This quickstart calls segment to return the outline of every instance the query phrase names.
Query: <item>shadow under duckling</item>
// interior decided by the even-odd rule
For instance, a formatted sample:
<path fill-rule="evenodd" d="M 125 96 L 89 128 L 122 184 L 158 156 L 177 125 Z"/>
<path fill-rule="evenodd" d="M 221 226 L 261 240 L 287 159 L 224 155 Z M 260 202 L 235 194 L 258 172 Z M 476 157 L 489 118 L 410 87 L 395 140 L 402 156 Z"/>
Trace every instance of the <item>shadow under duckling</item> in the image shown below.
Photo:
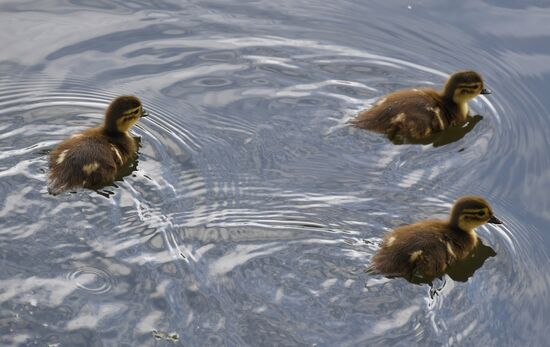
<path fill-rule="evenodd" d="M 357 127 L 385 134 L 391 139 L 399 137 L 418 141 L 429 137 L 434 134 L 455 126 L 462 124 L 467 120 L 468 112 L 468 101 L 482 94 L 492 94 L 489 90 L 485 88 L 481 75 L 474 71 L 461 71 L 453 74 L 448 78 L 443 90 L 439 92 L 430 88 L 417 88 L 401 90 L 388 94 L 378 99 L 376 103 L 370 109 L 362 111 L 350 123 Z"/>
<path fill-rule="evenodd" d="M 50 154 L 49 161 L 50 170 L 48 178 L 48 192 L 53 195 L 72 189 L 81 187 L 94 189 L 109 184 L 114 181 L 119 170 L 135 157 L 138 148 L 135 140 L 129 133 L 129 129 L 138 122 L 140 118 L 149 115 L 143 109 L 141 101 L 136 96 L 120 96 L 113 100 L 106 111 L 103 124 L 98 127 L 92 128 L 73 135 L 59 144 Z"/>
<path fill-rule="evenodd" d="M 454 203 L 449 220 L 427 220 L 399 227 L 385 235 L 381 248 L 374 256 L 368 271 L 372 273 L 380 273 L 390 277 L 401 276 L 412 282 L 418 282 L 418 278 L 428 281 L 434 278 L 442 276 L 449 267 L 466 258 L 478 243 L 478 239 L 475 228 L 486 223 L 501 224 L 503 223 L 495 216 L 488 202 L 479 196 L 463 196 Z"/>

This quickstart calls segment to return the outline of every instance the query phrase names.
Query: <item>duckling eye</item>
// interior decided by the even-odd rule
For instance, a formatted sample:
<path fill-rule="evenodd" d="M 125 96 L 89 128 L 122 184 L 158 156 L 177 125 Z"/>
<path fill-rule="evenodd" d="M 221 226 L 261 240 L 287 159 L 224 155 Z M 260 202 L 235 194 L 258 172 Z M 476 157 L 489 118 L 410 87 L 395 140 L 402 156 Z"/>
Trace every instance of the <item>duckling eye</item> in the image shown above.
<path fill-rule="evenodd" d="M 476 214 L 479 216 L 484 216 L 485 214 L 485 212 L 484 211 L 480 211 Z"/>

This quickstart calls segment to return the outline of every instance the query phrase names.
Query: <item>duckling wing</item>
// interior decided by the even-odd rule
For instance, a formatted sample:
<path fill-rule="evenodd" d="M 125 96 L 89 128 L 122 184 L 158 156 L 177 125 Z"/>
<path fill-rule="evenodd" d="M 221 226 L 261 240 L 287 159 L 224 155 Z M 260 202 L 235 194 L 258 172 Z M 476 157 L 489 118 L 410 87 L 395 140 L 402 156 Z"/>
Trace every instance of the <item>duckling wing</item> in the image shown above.
<path fill-rule="evenodd" d="M 428 90 L 422 90 L 412 89 L 393 93 L 379 99 L 374 106 L 367 110 L 360 112 L 357 117 L 352 123 L 358 127 L 388 134 L 391 137 L 397 135 L 412 138 L 423 138 L 430 135 L 432 131 L 444 127 L 443 121 L 441 118 L 441 107 L 436 93 Z"/>
<path fill-rule="evenodd" d="M 424 277 L 435 277 L 441 275 L 445 270 L 447 266 L 447 251 L 445 245 L 441 240 L 442 226 L 442 222 L 438 221 L 425 221 L 425 222 L 404 226 L 396 229 L 388 234 L 385 238 L 382 247 L 379 251 L 373 258 L 373 268 L 381 273 L 392 276 L 404 276 L 411 277 L 414 275 L 420 275 Z"/>
<path fill-rule="evenodd" d="M 48 186 L 50 193 L 55 194 L 77 187 L 83 186 L 90 187 L 98 186 L 114 179 L 117 168 L 109 142 L 101 137 L 83 136 L 77 136 L 66 140 L 51 152 L 49 163 L 50 167 Z"/>

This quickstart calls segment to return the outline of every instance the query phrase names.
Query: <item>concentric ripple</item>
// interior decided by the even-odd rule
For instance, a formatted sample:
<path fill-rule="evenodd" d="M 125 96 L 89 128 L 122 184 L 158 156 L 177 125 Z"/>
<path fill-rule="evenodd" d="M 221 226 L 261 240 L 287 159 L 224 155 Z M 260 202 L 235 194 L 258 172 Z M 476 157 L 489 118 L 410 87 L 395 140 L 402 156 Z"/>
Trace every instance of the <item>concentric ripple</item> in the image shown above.
<path fill-rule="evenodd" d="M 113 278 L 109 274 L 103 270 L 97 268 L 91 267 L 80 267 L 67 275 L 67 279 L 73 282 L 75 286 L 90 293 L 95 294 L 103 294 L 109 292 L 112 288 L 114 284 Z"/>

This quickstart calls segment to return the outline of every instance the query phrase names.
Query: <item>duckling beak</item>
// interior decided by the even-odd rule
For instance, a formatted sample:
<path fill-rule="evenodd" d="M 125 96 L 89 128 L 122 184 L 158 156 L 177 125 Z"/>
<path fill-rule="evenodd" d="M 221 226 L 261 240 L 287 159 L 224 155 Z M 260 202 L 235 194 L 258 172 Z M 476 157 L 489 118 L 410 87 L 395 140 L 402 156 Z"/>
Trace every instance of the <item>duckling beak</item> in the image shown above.
<path fill-rule="evenodd" d="M 503 222 L 493 215 L 487 222 L 493 224 L 503 224 Z"/>
<path fill-rule="evenodd" d="M 487 88 L 483 88 L 480 93 L 481 94 L 487 95 L 488 94 L 492 94 L 492 91 L 491 90 Z"/>
<path fill-rule="evenodd" d="M 150 115 L 148 111 L 144 109 L 143 108 L 141 116 L 142 118 L 144 117 L 148 117 Z"/>

